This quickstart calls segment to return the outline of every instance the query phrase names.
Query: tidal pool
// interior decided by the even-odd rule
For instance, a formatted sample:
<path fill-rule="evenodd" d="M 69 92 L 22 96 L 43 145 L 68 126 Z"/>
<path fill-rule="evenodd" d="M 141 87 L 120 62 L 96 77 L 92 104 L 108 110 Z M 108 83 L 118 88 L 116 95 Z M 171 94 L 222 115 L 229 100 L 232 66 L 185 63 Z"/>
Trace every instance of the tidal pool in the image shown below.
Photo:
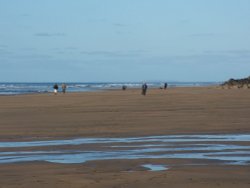
<path fill-rule="evenodd" d="M 157 165 L 149 164 L 145 164 L 141 166 L 144 166 L 142 167 L 149 169 L 151 171 L 161 171 L 169 169 L 164 165 Z"/>
<path fill-rule="evenodd" d="M 43 161 L 58 163 L 83 163 L 87 161 L 100 160 L 125 159 L 194 159 L 217 160 L 224 164 L 231 164 L 250 165 L 250 134 L 225 134 L 221 135 L 177 135 L 155 136 L 139 137 L 117 138 L 82 138 L 63 140 L 37 141 L 23 142 L 0 142 L 0 163 L 13 163 L 20 162 Z"/>

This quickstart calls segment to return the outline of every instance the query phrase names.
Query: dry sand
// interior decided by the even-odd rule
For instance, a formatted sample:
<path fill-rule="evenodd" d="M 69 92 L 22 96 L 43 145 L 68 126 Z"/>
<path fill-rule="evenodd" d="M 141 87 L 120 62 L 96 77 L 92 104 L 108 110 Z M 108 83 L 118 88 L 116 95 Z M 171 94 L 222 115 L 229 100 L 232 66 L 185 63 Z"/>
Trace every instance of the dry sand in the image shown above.
<path fill-rule="evenodd" d="M 237 89 L 225 90 L 214 87 L 198 87 L 196 88 L 171 88 L 167 90 L 149 89 L 147 96 L 140 95 L 140 90 L 112 91 L 81 93 L 71 93 L 54 95 L 50 94 L 14 96 L 0 96 L 0 141 L 47 140 L 84 137 L 120 137 L 154 135 L 206 133 L 250 133 L 250 90 L 244 89 Z M 108 187 L 195 187 L 199 188 L 212 187 L 250 187 L 250 166 L 225 166 L 212 164 L 207 166 L 183 166 L 181 160 L 151 160 L 126 160 L 96 161 L 80 164 L 70 164 L 66 165 L 46 163 L 25 163 L 0 165 L 0 187 Z M 165 171 L 149 172 L 139 165 L 147 162 L 163 162 L 169 164 L 174 163 L 180 165 Z"/>

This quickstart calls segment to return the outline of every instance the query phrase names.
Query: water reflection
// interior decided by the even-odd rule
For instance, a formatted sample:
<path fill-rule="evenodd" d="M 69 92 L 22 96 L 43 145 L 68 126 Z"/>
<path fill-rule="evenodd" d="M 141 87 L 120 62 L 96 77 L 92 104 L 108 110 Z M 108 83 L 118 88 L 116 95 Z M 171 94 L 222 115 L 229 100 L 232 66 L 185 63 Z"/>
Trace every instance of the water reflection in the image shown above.
<path fill-rule="evenodd" d="M 169 169 L 163 165 L 156 165 L 150 164 L 146 164 L 141 166 L 145 167 L 143 168 L 147 168 L 151 171 L 161 171 Z"/>
<path fill-rule="evenodd" d="M 226 164 L 233 164 L 250 165 L 250 134 L 241 134 L 233 135 L 176 135 L 124 138 L 85 138 L 66 140 L 38 141 L 26 142 L 0 142 L 0 163 L 28 162 L 31 161 L 45 161 L 57 163 L 81 163 L 94 160 L 119 159 L 134 159 L 151 158 L 158 159 L 162 158 L 185 159 L 198 159 L 219 160 Z"/>

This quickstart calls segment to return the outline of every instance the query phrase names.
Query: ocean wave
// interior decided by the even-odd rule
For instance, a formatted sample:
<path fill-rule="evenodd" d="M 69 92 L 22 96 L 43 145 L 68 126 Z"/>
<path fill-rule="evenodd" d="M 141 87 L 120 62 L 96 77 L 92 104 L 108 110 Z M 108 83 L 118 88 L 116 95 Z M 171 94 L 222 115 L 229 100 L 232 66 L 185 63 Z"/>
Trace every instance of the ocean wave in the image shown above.
<path fill-rule="evenodd" d="M 42 93 L 53 92 L 53 87 L 54 83 L 0 83 L 0 95 L 17 95 L 21 94 Z M 142 83 L 138 82 L 125 82 L 115 83 L 110 82 L 106 83 L 68 83 L 67 86 L 67 92 L 79 92 L 94 91 L 98 90 L 117 89 L 121 89 L 124 85 L 128 88 L 141 88 Z M 219 83 L 214 82 L 169 82 L 167 87 L 183 87 L 202 86 L 215 85 Z M 146 84 L 148 84 L 149 88 L 158 88 L 163 87 L 164 83 L 162 82 L 150 82 Z M 59 83 L 59 93 L 61 90 L 61 83 Z"/>

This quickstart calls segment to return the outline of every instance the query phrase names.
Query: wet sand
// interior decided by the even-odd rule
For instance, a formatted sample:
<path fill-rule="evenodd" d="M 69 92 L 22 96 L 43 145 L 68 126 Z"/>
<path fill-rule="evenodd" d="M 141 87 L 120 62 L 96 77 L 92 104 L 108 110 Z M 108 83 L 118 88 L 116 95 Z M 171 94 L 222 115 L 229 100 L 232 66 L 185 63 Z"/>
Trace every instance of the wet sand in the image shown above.
<path fill-rule="evenodd" d="M 139 94 L 141 90 L 111 91 L 84 93 L 71 93 L 54 95 L 50 94 L 13 96 L 0 96 L 0 141 L 23 141 L 102 137 L 129 137 L 180 134 L 197 134 L 250 133 L 250 90 L 244 89 L 235 89 L 227 90 L 210 87 L 199 87 L 195 88 L 171 88 L 167 90 L 150 89 L 145 97 Z M 79 164 L 58 164 L 42 162 L 36 162 L 9 164 L 0 164 L 0 187 L 121 187 L 230 187 L 250 187 L 250 165 L 241 166 L 217 165 L 213 162 L 209 165 L 191 165 L 195 163 L 190 160 L 190 165 L 182 165 L 184 160 L 146 159 L 120 160 L 95 161 Z M 151 164 L 173 165 L 170 169 L 156 172 L 149 171 L 140 165 Z"/>
<path fill-rule="evenodd" d="M 167 187 L 180 188 L 184 187 L 201 188 L 219 187 L 232 188 L 249 188 L 250 184 L 249 176 L 250 170 L 250 166 L 227 166 L 213 165 L 213 164 L 206 166 L 184 166 L 180 165 L 165 171 L 152 172 L 145 169 L 138 165 L 144 162 L 163 163 L 171 164 L 171 161 L 158 160 L 136 161 L 94 161 L 89 163 L 66 165 L 61 165 L 50 163 L 37 163 L 15 164 L 1 165 L 0 174 L 1 187 L 37 187 L 35 188 L 46 187 L 52 188 L 56 187 L 60 188 L 77 187 L 89 187 L 93 188 L 114 187 L 138 188 L 143 187 L 152 188 L 157 187 L 162 188 Z"/>

